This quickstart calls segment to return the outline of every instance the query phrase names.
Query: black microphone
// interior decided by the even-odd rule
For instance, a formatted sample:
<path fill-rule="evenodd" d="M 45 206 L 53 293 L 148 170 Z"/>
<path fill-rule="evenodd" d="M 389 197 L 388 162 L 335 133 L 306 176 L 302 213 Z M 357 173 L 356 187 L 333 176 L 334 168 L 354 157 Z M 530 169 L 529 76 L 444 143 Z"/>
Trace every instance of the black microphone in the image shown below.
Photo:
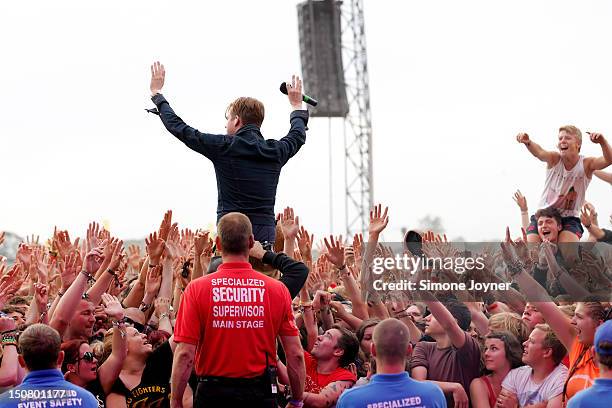
<path fill-rule="evenodd" d="M 311 97 L 306 95 L 302 94 L 302 101 L 312 106 L 317 106 L 318 102 L 318 101 Z M 282 82 L 280 86 L 280 90 L 283 94 L 287 95 L 288 94 L 286 82 Z"/>

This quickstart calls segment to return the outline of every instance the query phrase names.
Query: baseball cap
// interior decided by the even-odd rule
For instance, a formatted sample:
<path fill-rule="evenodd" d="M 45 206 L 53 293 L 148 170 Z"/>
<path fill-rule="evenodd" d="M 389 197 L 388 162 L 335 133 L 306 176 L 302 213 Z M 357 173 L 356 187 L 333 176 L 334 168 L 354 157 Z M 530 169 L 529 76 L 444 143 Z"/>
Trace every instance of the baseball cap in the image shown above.
<path fill-rule="evenodd" d="M 612 349 L 607 349 L 609 348 L 603 349 L 598 345 L 602 342 L 607 342 L 612 343 L 612 320 L 608 320 L 599 326 L 596 331 L 595 336 L 594 343 L 596 352 L 601 355 L 608 356 L 612 355 Z"/>

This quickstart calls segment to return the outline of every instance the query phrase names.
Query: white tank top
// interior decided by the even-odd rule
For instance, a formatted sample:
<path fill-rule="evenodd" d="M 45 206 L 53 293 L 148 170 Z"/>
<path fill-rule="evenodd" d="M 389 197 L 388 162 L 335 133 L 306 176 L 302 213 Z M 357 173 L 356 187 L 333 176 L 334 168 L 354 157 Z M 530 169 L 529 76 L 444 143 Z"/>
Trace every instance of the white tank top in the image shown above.
<path fill-rule="evenodd" d="M 584 168 L 584 156 L 581 155 L 575 166 L 571 170 L 566 170 L 561 159 L 556 165 L 546 171 L 546 178 L 544 190 L 541 197 L 539 208 L 555 207 L 560 210 L 562 217 L 579 217 L 580 210 L 585 200 L 585 194 L 591 179 L 586 176 Z"/>

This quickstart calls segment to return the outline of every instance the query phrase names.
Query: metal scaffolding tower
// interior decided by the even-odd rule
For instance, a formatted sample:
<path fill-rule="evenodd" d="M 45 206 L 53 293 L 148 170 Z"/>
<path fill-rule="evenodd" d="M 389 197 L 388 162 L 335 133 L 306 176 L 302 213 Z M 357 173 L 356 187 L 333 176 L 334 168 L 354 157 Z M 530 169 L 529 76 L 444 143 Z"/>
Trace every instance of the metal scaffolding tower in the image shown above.
<path fill-rule="evenodd" d="M 372 139 L 372 133 L 365 30 L 363 7 L 363 0 L 348 0 L 341 4 L 342 54 L 345 84 L 349 105 L 349 112 L 344 121 L 345 167 L 345 211 L 346 233 L 349 238 L 356 232 L 366 231 L 369 223 L 369 211 L 373 204 Z"/>

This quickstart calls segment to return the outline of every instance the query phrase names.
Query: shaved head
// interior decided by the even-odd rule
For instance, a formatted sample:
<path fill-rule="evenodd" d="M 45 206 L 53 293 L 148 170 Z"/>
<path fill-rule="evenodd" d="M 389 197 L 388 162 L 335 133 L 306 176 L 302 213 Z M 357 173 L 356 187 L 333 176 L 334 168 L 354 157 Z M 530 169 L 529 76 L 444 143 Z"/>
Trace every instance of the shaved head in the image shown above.
<path fill-rule="evenodd" d="M 398 320 L 393 318 L 388 318 L 377 324 L 374 330 L 372 339 L 375 348 L 376 358 L 386 362 L 396 362 L 405 360 L 407 351 L 409 346 L 409 334 L 408 329 L 405 324 Z"/>
<path fill-rule="evenodd" d="M 233 212 L 225 215 L 219 220 L 217 227 L 218 236 L 220 240 L 221 247 L 224 254 L 233 255 L 241 255 L 248 254 L 251 244 L 251 238 L 253 235 L 251 222 L 244 214 Z"/>

